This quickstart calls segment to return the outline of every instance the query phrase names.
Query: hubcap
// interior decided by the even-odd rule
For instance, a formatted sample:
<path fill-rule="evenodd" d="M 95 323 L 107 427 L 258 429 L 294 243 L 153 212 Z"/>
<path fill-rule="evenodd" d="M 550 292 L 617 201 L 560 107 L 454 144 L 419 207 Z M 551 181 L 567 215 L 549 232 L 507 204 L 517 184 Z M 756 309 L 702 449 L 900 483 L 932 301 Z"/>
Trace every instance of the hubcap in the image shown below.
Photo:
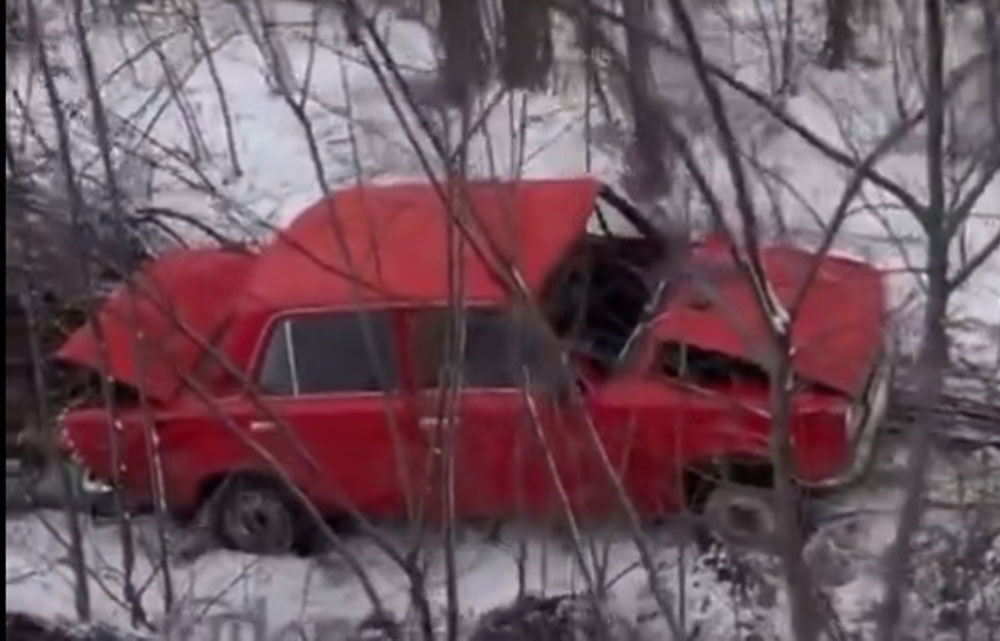
<path fill-rule="evenodd" d="M 281 499 L 268 492 L 254 490 L 241 492 L 235 497 L 226 515 L 225 526 L 234 545 L 241 550 L 262 553 L 275 553 L 286 552 L 292 547 L 293 537 L 293 528 L 290 514 Z"/>
<path fill-rule="evenodd" d="M 731 492 L 723 492 L 710 497 L 707 515 L 723 536 L 736 543 L 767 544 L 776 533 L 776 524 L 774 515 L 770 505 L 766 499 L 753 495 Z"/>
<path fill-rule="evenodd" d="M 758 509 L 745 505 L 732 505 L 727 511 L 727 519 L 729 528 L 738 534 L 752 536 L 759 536 L 765 533 L 766 526 L 762 519 Z"/>

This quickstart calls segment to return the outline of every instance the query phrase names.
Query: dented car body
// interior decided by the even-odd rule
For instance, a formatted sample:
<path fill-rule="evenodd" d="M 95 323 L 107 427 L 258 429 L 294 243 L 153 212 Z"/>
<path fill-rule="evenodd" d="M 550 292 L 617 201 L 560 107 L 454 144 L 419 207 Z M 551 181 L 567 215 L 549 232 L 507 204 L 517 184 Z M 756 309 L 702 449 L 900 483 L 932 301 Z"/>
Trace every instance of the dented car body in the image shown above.
<path fill-rule="evenodd" d="M 322 513 L 396 517 L 440 509 L 445 454 L 453 453 L 454 508 L 461 517 L 531 516 L 560 519 L 567 505 L 579 514 L 606 515 L 618 509 L 609 474 L 613 473 L 640 514 L 663 515 L 690 499 L 691 472 L 731 465 L 768 468 L 769 378 L 760 363 L 767 325 L 724 244 L 708 241 L 684 249 L 668 242 L 622 199 L 591 178 L 463 184 L 449 210 L 432 185 L 363 186 L 338 193 L 310 207 L 260 251 L 184 250 L 159 257 L 111 294 L 98 315 L 98 327 L 82 327 L 58 352 L 62 361 L 106 373 L 115 386 L 112 407 L 99 394 L 69 407 L 61 419 L 67 445 L 96 478 L 117 483 L 130 505 L 150 505 L 156 476 L 161 475 L 167 508 L 178 516 L 190 516 L 231 478 L 291 480 Z M 869 265 L 838 257 L 824 257 L 791 328 L 793 384 L 790 422 L 795 476 L 803 486 L 833 486 L 857 475 L 865 463 L 885 404 L 886 384 L 883 351 L 885 301 L 881 275 Z M 761 258 L 776 299 L 790 305 L 815 257 L 801 249 L 768 247 Z"/>

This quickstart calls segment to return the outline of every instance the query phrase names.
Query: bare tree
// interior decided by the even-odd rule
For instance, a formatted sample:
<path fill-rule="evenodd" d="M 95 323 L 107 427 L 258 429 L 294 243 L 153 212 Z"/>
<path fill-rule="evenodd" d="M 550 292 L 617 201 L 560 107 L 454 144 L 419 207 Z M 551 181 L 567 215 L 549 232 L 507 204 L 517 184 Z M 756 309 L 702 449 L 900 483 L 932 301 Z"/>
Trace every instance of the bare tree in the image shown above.
<path fill-rule="evenodd" d="M 503 0 L 503 34 L 501 64 L 501 70 L 504 81 L 509 88 L 534 89 L 543 86 L 551 69 L 553 61 L 553 47 L 551 33 L 551 16 L 549 7 L 544 3 L 528 3 L 517 0 Z"/>
<path fill-rule="evenodd" d="M 928 200 L 925 206 L 913 212 L 926 234 L 927 270 L 927 297 L 924 308 L 921 344 L 916 362 L 917 394 L 926 409 L 933 409 L 940 402 L 949 358 L 949 334 L 947 328 L 949 298 L 956 288 L 965 282 L 974 270 L 1000 247 L 1000 231 L 983 245 L 977 256 L 953 274 L 950 265 L 950 249 L 957 233 L 988 184 L 1000 169 L 1000 152 L 995 144 L 976 181 L 961 198 L 953 197 L 951 208 L 946 190 L 946 144 L 945 39 L 944 10 L 941 0 L 926 0 L 923 5 L 925 23 L 927 136 L 926 141 L 926 162 Z M 915 425 L 911 434 L 905 499 L 900 515 L 895 539 L 887 558 L 885 599 L 879 625 L 880 638 L 890 641 L 896 637 L 908 583 L 907 576 L 913 538 L 919 526 L 923 511 L 927 469 L 931 447 L 932 412 L 925 411 Z M 995 141 L 1000 143 L 1000 131 L 994 131 Z"/>
<path fill-rule="evenodd" d="M 851 22 L 853 0 L 825 0 L 826 10 L 826 37 L 823 47 L 823 62 L 829 69 L 843 69 L 852 51 L 854 37 Z"/>
<path fill-rule="evenodd" d="M 786 0 L 785 6 L 783 35 L 781 45 L 782 77 L 781 90 L 795 94 L 794 61 L 796 30 L 795 28 L 797 17 L 795 0 Z"/>
<path fill-rule="evenodd" d="M 667 146 L 661 123 L 660 111 L 662 107 L 655 99 L 655 84 L 652 61 L 652 43 L 640 33 L 627 28 L 626 32 L 627 70 L 626 80 L 632 115 L 634 137 L 633 142 L 636 160 L 633 170 L 636 174 L 638 191 L 645 194 L 662 194 L 669 190 L 671 177 L 668 160 L 666 156 Z M 624 0 L 624 20 L 629 24 L 649 24 L 653 17 L 650 0 Z"/>
<path fill-rule="evenodd" d="M 441 0 L 439 30 L 444 53 L 444 61 L 442 72 L 445 92 L 448 99 L 456 104 L 465 104 L 477 89 L 483 87 L 489 75 L 490 62 L 479 0 Z"/>

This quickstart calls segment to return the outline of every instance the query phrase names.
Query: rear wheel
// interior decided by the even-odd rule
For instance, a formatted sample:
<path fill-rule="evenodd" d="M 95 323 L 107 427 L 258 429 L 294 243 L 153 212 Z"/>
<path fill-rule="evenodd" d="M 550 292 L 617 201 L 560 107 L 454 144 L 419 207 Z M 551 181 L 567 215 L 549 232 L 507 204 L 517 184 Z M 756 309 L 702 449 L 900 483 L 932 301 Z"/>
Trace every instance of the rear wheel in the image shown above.
<path fill-rule="evenodd" d="M 213 532 L 223 545 L 236 550 L 257 554 L 286 554 L 295 551 L 300 541 L 303 529 L 298 509 L 290 494 L 273 481 L 253 476 L 233 476 L 224 481 L 213 501 L 211 512 Z"/>

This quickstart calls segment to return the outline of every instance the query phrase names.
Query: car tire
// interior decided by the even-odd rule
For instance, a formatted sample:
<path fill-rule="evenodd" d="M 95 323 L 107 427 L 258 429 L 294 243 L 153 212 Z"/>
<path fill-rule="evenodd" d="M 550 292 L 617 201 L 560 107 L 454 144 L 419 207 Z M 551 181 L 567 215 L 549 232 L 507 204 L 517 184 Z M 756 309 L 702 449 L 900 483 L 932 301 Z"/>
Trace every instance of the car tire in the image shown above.
<path fill-rule="evenodd" d="M 779 520 L 771 491 L 767 489 L 733 485 L 718 485 L 710 492 L 703 506 L 702 515 L 709 537 L 728 545 L 761 550 L 775 550 L 777 545 Z"/>
<path fill-rule="evenodd" d="M 300 546 L 303 531 L 301 514 L 289 493 L 276 482 L 260 477 L 239 475 L 228 477 L 221 485 L 212 501 L 211 510 L 212 530 L 218 540 L 226 547 L 234 550 L 261 555 L 291 554 Z"/>

